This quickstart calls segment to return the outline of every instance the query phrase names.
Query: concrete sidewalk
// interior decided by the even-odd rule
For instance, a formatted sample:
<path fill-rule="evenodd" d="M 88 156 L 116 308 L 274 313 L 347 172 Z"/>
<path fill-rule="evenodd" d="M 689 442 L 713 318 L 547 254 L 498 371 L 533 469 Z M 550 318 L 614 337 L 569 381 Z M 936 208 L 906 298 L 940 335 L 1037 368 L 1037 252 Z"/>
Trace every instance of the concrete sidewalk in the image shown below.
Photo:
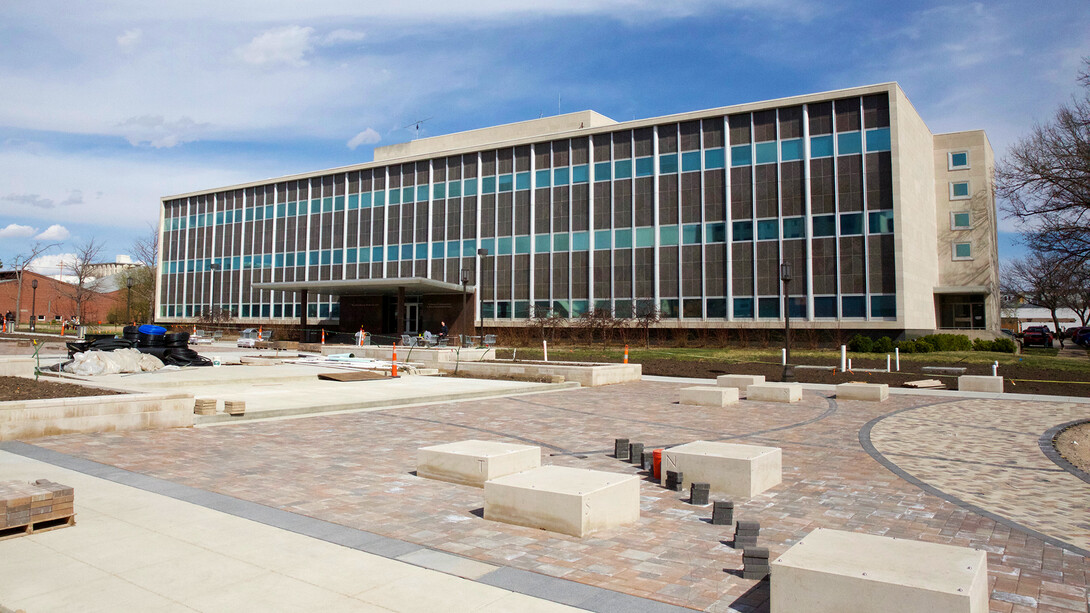
<path fill-rule="evenodd" d="M 406 555 L 416 565 L 369 553 L 17 455 L 0 451 L 0 480 L 32 481 L 43 477 L 76 488 L 76 526 L 0 541 L 0 606 L 29 611 L 297 611 L 576 611 L 570 607 L 470 580 L 495 570 L 495 566 L 419 548 Z M 446 572 L 427 569 L 431 553 L 443 556 Z"/>

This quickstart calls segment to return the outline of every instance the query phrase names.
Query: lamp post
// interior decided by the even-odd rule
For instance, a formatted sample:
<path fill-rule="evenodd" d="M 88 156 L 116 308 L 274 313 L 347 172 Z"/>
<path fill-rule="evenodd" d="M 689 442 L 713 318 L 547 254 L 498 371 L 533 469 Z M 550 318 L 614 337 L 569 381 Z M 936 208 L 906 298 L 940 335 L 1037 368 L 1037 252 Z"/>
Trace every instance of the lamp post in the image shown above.
<path fill-rule="evenodd" d="M 470 327 L 464 326 L 465 319 L 464 321 L 465 310 L 467 307 L 468 298 L 467 285 L 470 280 L 471 270 L 467 268 L 460 269 L 460 278 L 463 289 L 463 308 L 461 320 L 464 323 L 458 327 L 464 336 L 470 336 L 463 333 Z M 462 346 L 465 342 L 465 339 L 462 340 Z"/>
<path fill-rule="evenodd" d="M 38 286 L 38 280 L 33 278 L 31 282 L 32 292 L 32 306 L 30 318 L 30 329 L 32 332 L 36 330 L 36 290 Z"/>
<path fill-rule="evenodd" d="M 134 284 L 133 278 L 131 276 L 126 279 L 127 295 L 127 312 L 126 321 L 132 323 L 131 312 L 131 291 Z"/>
<path fill-rule="evenodd" d="M 211 324 L 215 320 L 213 311 L 214 309 L 214 299 L 213 295 L 214 289 L 214 273 L 221 268 L 221 265 L 217 263 L 211 263 L 209 266 L 211 274 L 210 276 L 209 299 L 209 321 Z"/>
<path fill-rule="evenodd" d="M 478 285 L 479 287 L 483 287 L 483 274 L 482 270 L 483 260 L 489 253 L 487 248 L 480 248 L 477 252 L 480 260 L 478 263 L 478 277 L 482 280 Z M 478 335 L 483 337 L 483 291 L 482 291 L 481 300 L 478 301 L 481 303 L 480 324 Z"/>
<path fill-rule="evenodd" d="M 780 277 L 782 284 L 784 297 L 783 301 L 785 320 L 785 363 L 783 369 L 781 380 L 784 382 L 793 382 L 795 379 L 793 368 L 790 357 L 790 321 L 789 284 L 792 279 L 792 264 L 786 261 L 781 263 L 780 268 Z"/>

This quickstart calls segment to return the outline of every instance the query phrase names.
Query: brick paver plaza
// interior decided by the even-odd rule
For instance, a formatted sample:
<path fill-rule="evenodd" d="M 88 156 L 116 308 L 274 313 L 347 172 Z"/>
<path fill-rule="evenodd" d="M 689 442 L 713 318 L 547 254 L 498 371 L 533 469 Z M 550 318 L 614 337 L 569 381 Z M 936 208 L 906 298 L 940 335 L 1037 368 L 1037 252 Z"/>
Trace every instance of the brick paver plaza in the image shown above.
<path fill-rule="evenodd" d="M 746 401 L 721 409 L 677 405 L 680 383 L 646 382 L 513 397 L 204 428 L 53 437 L 33 442 L 57 451 L 469 557 L 702 610 L 768 611 L 768 583 L 743 580 L 741 552 L 731 549 L 732 527 L 710 525 L 711 507 L 691 507 L 685 493 L 668 491 L 644 479 L 639 523 L 582 539 L 481 519 L 481 489 L 415 477 L 416 448 L 472 438 L 541 445 L 544 463 L 634 474 L 639 468 L 611 458 L 613 438 L 625 437 L 653 448 L 699 440 L 724 440 L 783 448 L 783 483 L 756 498 L 736 501 L 736 518 L 761 521 L 761 542 L 774 558 L 815 528 L 823 527 L 972 547 L 988 551 L 992 611 L 1087 611 L 1090 538 L 1090 485 L 1052 463 L 1037 447 L 1040 435 L 1054 425 L 1090 416 L 1090 404 L 896 395 L 884 403 L 837 401 L 831 392 L 806 391 L 802 403 L 790 405 Z"/>

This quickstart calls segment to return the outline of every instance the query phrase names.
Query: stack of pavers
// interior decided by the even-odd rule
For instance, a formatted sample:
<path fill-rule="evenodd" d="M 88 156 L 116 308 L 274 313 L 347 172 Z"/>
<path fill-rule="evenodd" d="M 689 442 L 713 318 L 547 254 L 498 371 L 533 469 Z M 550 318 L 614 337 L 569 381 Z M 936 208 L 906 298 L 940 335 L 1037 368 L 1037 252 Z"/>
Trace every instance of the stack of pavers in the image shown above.
<path fill-rule="evenodd" d="M 74 524 L 74 492 L 73 488 L 42 479 L 31 484 L 18 481 L 0 482 L 0 539 L 32 533 L 38 531 Z"/>
<path fill-rule="evenodd" d="M 760 527 L 760 522 L 749 520 L 738 520 L 736 524 L 733 547 L 735 549 L 744 549 L 756 546 L 759 535 Z"/>
<path fill-rule="evenodd" d="M 194 411 L 195 415 L 213 415 L 216 413 L 217 405 L 217 400 L 209 398 L 199 398 L 195 400 Z"/>
<path fill-rule="evenodd" d="M 245 401 L 237 400 L 224 400 L 224 408 L 226 413 L 233 416 L 240 416 L 245 414 Z"/>
<path fill-rule="evenodd" d="M 761 580 L 768 576 L 770 571 L 769 562 L 769 550 L 765 547 L 746 547 L 743 552 L 743 578 L 753 580 Z"/>

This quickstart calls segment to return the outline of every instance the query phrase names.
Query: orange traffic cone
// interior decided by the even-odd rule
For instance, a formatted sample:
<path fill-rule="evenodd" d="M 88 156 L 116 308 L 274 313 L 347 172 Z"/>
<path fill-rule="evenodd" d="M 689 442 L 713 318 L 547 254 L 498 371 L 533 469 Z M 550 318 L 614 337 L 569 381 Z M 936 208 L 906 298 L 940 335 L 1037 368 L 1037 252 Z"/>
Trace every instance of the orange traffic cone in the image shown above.
<path fill-rule="evenodd" d="M 321 344 L 324 345 L 326 341 L 325 340 L 326 334 L 324 329 L 322 329 L 321 338 Z"/>
<path fill-rule="evenodd" d="M 623 362 L 624 364 L 628 364 L 629 360 L 628 345 L 625 345 L 624 352 L 624 357 Z"/>
<path fill-rule="evenodd" d="M 393 345 L 392 360 L 391 377 L 394 378 L 398 377 L 397 365 L 396 342 Z"/>

